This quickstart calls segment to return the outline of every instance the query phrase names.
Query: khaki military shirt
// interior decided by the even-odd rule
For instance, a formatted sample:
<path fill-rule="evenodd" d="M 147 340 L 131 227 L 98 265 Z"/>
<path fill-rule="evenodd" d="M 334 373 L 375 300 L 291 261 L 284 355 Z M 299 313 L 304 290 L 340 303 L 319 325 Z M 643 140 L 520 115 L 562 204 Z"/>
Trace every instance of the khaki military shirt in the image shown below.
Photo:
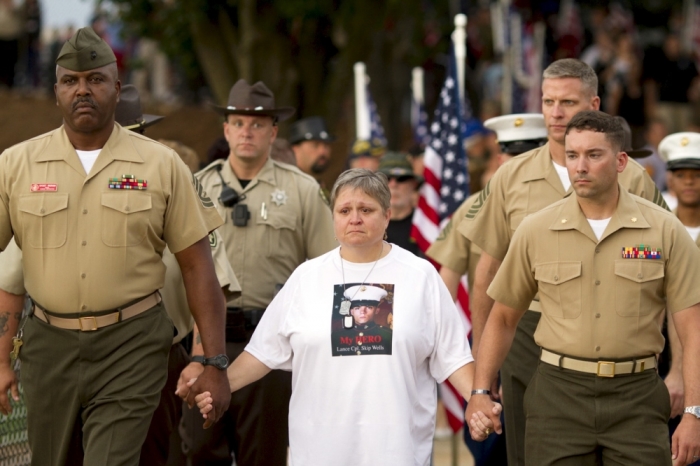
<path fill-rule="evenodd" d="M 0 289 L 9 293 L 16 295 L 24 295 L 26 292 L 24 285 L 24 279 L 22 267 L 22 253 L 13 238 L 4 251 L 0 252 Z"/>
<path fill-rule="evenodd" d="M 316 181 L 295 167 L 268 159 L 256 177 L 243 190 L 227 159 L 214 162 L 196 175 L 215 203 L 225 223 L 219 231 L 224 241 L 229 260 L 241 284 L 242 296 L 229 302 L 229 306 L 251 309 L 265 309 L 296 267 L 304 261 L 324 254 L 337 246 L 334 235 L 331 213 Z M 245 204 L 251 213 L 246 226 L 234 226 L 231 216 L 233 209 L 222 206 L 219 199 L 222 188 L 221 176 L 232 189 L 246 198 L 238 203 Z"/>
<path fill-rule="evenodd" d="M 549 150 L 549 143 L 541 147 L 517 156 L 501 167 L 497 171 L 459 225 L 459 229 L 462 234 L 493 257 L 499 260 L 504 258 L 515 230 L 525 217 L 546 207 L 572 193 L 572 189 L 565 191 L 553 165 Z M 628 191 L 666 208 L 663 198 L 644 168 L 631 158 L 626 168 L 619 177 L 620 184 Z"/>
<path fill-rule="evenodd" d="M 173 252 L 179 252 L 205 237 L 222 223 L 222 219 L 200 186 L 195 187 L 193 176 L 174 151 L 150 139 L 116 125 L 88 176 L 62 127 L 8 149 L 0 158 L 0 245 L 3 249 L 14 235 L 22 253 L 26 291 L 43 307 L 58 314 L 112 309 L 147 295 L 163 287 L 165 271 L 162 256 L 166 243 Z M 135 180 L 146 180 L 146 190 L 110 188 L 111 178 L 123 179 L 123 175 L 133 175 Z"/>
<path fill-rule="evenodd" d="M 667 307 L 671 314 L 700 303 L 700 252 L 679 220 L 669 212 L 648 201 L 628 193 L 621 186 L 618 206 L 599 242 L 580 208 L 575 194 L 527 218 L 515 233 L 511 246 L 488 292 L 493 299 L 518 310 L 525 310 L 538 290 L 543 314 L 534 337 L 538 345 L 554 352 L 579 358 L 610 359 L 642 357 L 660 353 L 665 345 L 659 323 Z M 623 257 L 623 248 L 635 248 L 641 245 L 661 251 L 660 259 Z"/>
<path fill-rule="evenodd" d="M 481 249 L 462 235 L 456 227 L 461 221 L 472 206 L 474 202 L 478 199 L 480 192 L 473 194 L 464 201 L 454 213 L 450 220 L 440 233 L 435 242 L 433 242 L 426 252 L 426 255 L 441 265 L 447 267 L 452 270 L 461 275 L 467 274 L 468 285 L 470 290 L 473 288 L 476 266 L 481 255 Z"/>

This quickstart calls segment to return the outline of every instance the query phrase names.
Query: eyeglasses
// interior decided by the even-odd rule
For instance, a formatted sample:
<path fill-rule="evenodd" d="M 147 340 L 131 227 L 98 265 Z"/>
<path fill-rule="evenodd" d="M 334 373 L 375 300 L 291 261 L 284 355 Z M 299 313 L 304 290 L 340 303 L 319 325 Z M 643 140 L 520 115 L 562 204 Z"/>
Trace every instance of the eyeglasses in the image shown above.
<path fill-rule="evenodd" d="M 414 179 L 414 177 L 410 175 L 404 175 L 402 176 L 387 176 L 388 180 L 395 180 L 399 183 L 403 183 Z"/>

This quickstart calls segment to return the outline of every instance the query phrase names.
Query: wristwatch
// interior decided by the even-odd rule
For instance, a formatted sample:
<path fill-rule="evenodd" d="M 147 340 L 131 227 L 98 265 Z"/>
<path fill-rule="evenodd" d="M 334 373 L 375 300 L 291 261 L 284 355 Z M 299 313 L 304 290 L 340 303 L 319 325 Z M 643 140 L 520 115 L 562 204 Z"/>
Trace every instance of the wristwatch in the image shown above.
<path fill-rule="evenodd" d="M 689 407 L 685 407 L 684 413 L 686 413 L 694 415 L 695 417 L 700 419 L 700 406 L 687 406 Z"/>
<path fill-rule="evenodd" d="M 201 355 L 192 357 L 192 361 L 195 362 L 200 363 L 205 366 L 210 365 L 218 369 L 223 370 L 227 369 L 230 362 L 228 357 L 224 354 L 220 354 L 213 357 L 207 358 Z"/>

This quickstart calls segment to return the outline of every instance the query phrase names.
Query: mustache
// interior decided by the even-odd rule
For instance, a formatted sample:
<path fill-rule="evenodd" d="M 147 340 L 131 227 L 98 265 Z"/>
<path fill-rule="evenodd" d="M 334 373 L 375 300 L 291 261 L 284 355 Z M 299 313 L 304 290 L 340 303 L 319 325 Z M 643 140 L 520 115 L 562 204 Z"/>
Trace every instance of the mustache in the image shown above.
<path fill-rule="evenodd" d="M 84 98 L 79 98 L 73 102 L 72 107 L 73 111 L 78 105 L 86 103 L 89 104 L 92 108 L 96 108 L 96 103 L 89 97 L 82 97 Z"/>

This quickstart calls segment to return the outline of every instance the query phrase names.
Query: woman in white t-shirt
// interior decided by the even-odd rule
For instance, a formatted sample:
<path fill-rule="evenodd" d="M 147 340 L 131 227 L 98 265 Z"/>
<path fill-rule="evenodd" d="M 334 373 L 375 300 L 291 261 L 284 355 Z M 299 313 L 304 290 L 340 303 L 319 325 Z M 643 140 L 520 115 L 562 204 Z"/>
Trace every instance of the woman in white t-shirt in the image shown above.
<path fill-rule="evenodd" d="M 331 192 L 331 206 L 339 248 L 299 266 L 269 306 L 244 352 L 227 369 L 232 392 L 257 380 L 273 369 L 291 370 L 293 375 L 289 420 L 291 465 L 339 465 L 426 466 L 430 464 L 436 409 L 436 383 L 448 379 L 465 398 L 469 398 L 474 372 L 467 334 L 449 293 L 434 267 L 428 262 L 397 246 L 383 241 L 390 217 L 390 194 L 385 175 L 362 169 L 352 169 L 341 174 Z M 195 398 L 205 418 L 211 407 L 211 396 L 206 392 Z"/>

